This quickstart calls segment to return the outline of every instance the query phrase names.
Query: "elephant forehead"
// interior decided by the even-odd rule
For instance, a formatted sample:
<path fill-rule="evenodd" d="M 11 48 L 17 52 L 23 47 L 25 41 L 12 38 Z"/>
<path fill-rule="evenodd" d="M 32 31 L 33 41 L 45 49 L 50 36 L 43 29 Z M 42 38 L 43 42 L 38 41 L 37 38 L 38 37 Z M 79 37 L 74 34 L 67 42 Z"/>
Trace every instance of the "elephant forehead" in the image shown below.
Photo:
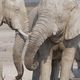
<path fill-rule="evenodd" d="M 3 11 L 3 15 L 8 18 L 10 18 L 14 16 L 18 17 L 19 16 L 23 16 L 24 14 L 25 12 L 26 14 L 26 8 L 25 7 L 24 0 L 3 0 L 2 5 Z"/>
<path fill-rule="evenodd" d="M 15 10 L 15 11 L 20 9 L 22 6 L 23 8 L 24 2 L 23 0 L 3 0 L 3 1 L 2 5 L 4 9 Z"/>

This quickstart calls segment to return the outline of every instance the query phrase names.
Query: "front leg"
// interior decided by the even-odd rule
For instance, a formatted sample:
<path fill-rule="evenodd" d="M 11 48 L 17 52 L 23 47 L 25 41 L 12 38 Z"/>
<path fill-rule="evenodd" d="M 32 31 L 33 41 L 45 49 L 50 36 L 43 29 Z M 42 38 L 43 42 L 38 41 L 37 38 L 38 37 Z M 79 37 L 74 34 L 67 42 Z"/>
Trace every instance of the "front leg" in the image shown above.
<path fill-rule="evenodd" d="M 41 70 L 40 75 L 40 79 L 38 80 L 50 80 L 51 73 L 52 65 L 51 66 L 52 62 L 52 57 L 53 49 L 51 49 L 49 55 L 48 55 L 46 60 L 43 60 L 41 63 L 41 65 L 40 72 Z"/>
<path fill-rule="evenodd" d="M 73 47 L 71 48 L 67 48 L 63 51 L 61 65 L 61 71 L 60 80 L 69 80 L 69 77 L 71 69 L 73 63 L 75 52 L 76 49 Z"/>
<path fill-rule="evenodd" d="M 56 60 L 53 60 L 52 63 L 52 71 L 51 76 L 51 80 L 58 80 L 59 71 L 60 67 L 59 69 L 60 65 L 60 61 Z"/>

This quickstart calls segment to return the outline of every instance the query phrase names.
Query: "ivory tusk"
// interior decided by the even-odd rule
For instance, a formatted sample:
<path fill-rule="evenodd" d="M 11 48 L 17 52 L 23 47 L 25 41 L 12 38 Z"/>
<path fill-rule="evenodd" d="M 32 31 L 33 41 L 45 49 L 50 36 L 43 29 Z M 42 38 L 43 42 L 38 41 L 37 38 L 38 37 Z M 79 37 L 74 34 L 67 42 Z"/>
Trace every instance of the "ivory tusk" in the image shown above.
<path fill-rule="evenodd" d="M 30 36 L 31 35 L 31 31 L 29 34 L 28 32 L 28 36 Z"/>
<path fill-rule="evenodd" d="M 25 37 L 28 37 L 29 35 L 25 33 L 20 29 L 21 30 L 17 30 Z"/>

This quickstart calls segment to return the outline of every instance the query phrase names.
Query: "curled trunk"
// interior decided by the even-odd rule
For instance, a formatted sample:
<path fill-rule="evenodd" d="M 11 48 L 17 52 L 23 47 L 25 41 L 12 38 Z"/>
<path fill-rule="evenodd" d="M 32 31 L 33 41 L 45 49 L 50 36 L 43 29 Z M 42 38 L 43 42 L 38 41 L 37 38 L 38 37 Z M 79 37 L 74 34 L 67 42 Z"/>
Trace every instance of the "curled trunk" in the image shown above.
<path fill-rule="evenodd" d="M 45 14 L 41 14 L 39 17 L 37 22 L 32 31 L 32 33 L 30 37 L 30 39 L 26 52 L 24 60 L 25 61 L 25 65 L 27 69 L 32 70 L 36 69 L 38 67 L 38 63 L 39 62 L 35 61 L 35 56 L 38 50 L 45 40 L 52 35 L 53 30 L 52 26 L 49 25 L 49 20 L 47 19 L 50 19 L 46 17 L 47 13 L 43 12 Z"/>

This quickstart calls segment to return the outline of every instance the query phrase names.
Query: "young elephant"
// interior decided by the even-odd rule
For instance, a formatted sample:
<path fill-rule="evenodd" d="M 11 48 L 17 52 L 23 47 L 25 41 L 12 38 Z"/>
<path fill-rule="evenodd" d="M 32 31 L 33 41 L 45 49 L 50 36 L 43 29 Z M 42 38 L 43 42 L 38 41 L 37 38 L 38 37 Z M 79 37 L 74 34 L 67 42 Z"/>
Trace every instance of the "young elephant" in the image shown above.
<path fill-rule="evenodd" d="M 58 44 L 62 41 L 63 41 L 65 48 L 62 55 L 61 68 L 61 75 L 60 80 L 69 80 L 69 72 L 71 68 L 73 61 L 75 53 L 76 47 L 80 39 L 80 33 L 79 35 L 80 30 L 79 23 L 80 19 L 79 21 L 80 13 L 80 8 L 78 4 L 73 0 L 72 1 L 70 0 L 60 0 L 62 1 L 56 0 L 43 0 L 41 4 L 39 5 L 38 12 L 38 19 L 35 26 L 34 27 L 32 31 L 32 35 L 30 36 L 30 40 L 27 48 L 24 61 L 25 61 L 25 65 L 27 69 L 32 70 L 36 69 L 38 65 L 38 61 L 36 61 L 35 56 L 38 50 L 43 43 L 46 39 L 49 39 L 49 43 L 54 42 L 54 43 L 58 43 Z M 46 59 L 45 61 L 44 59 L 42 63 L 48 65 L 46 64 L 50 63 L 50 66 L 46 67 L 47 66 L 43 67 L 45 65 L 42 65 L 43 69 L 41 70 L 44 70 L 43 74 L 46 74 L 45 78 L 42 79 L 45 80 L 49 80 L 50 74 L 48 75 L 46 72 L 46 69 L 50 70 L 48 72 L 50 73 L 51 71 L 51 63 L 52 57 L 51 57 L 53 52 L 51 47 L 50 49 L 50 50 L 48 54 L 49 54 Z M 52 48 L 53 47 L 56 45 L 51 45 Z M 50 40 L 51 38 L 52 36 L 52 41 Z M 40 79 L 42 80 L 41 77 Z"/>
<path fill-rule="evenodd" d="M 22 57 L 21 59 L 22 53 L 22 52 L 25 42 L 26 39 L 24 38 L 29 37 L 27 35 L 29 31 L 29 28 L 28 17 L 25 5 L 24 0 L 0 0 L 0 26 L 4 23 L 8 24 L 9 26 L 10 27 L 14 30 L 16 31 L 15 42 L 14 46 L 13 55 L 14 63 L 18 72 L 18 76 L 15 78 L 21 78 L 21 77 L 23 73 L 23 67 L 21 61 L 22 63 Z"/>

